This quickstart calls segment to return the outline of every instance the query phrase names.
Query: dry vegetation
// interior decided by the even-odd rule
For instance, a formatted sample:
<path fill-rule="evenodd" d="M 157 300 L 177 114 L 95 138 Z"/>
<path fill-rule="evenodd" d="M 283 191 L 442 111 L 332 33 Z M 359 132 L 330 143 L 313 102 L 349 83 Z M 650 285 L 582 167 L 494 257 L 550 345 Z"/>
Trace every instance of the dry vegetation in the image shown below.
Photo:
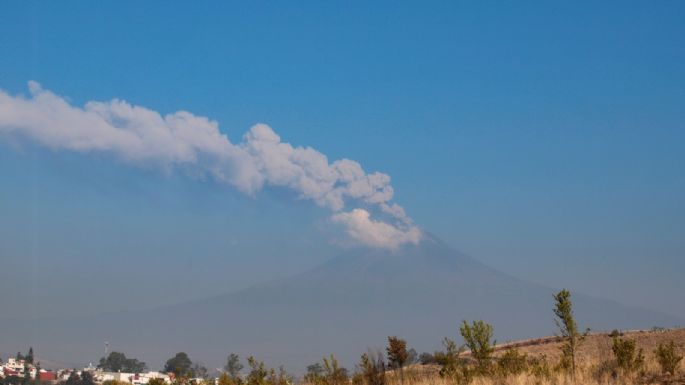
<path fill-rule="evenodd" d="M 554 314 L 559 336 L 509 342 L 495 346 L 493 326 L 482 320 L 462 321 L 458 331 L 463 340 L 462 346 L 450 338 L 443 338 L 443 350 L 418 355 L 413 349 L 408 349 L 406 341 L 396 336 L 389 336 L 385 354 L 380 351 L 370 351 L 363 354 L 352 375 L 339 365 L 334 355 L 326 356 L 322 362 L 309 365 L 300 385 L 576 385 L 610 385 L 685 384 L 683 357 L 685 353 L 685 328 L 673 329 L 656 328 L 649 331 L 613 331 L 609 333 L 592 333 L 588 330 L 579 331 L 574 314 L 570 291 L 562 290 L 554 296 Z M 263 364 L 251 357 L 247 360 L 251 369 L 248 377 L 222 375 L 218 385 L 292 385 L 293 379 L 283 371 L 267 370 Z"/>
<path fill-rule="evenodd" d="M 393 372 L 387 372 L 388 385 L 451 385 L 466 383 L 473 385 L 568 385 L 573 384 L 606 385 L 685 384 L 685 366 L 681 362 L 679 371 L 673 376 L 663 373 L 656 359 L 654 352 L 658 345 L 674 341 L 680 349 L 680 354 L 685 353 L 685 328 L 676 329 L 641 331 L 630 331 L 621 333 L 621 338 L 635 340 L 637 348 L 644 350 L 645 360 L 642 369 L 632 374 L 621 373 L 614 365 L 615 359 L 612 349 L 612 338 L 609 333 L 590 333 L 579 349 L 579 368 L 574 382 L 568 373 L 555 368 L 561 357 L 560 352 L 562 343 L 558 337 L 548 337 L 507 343 L 495 346 L 494 362 L 509 349 L 516 349 L 520 353 L 526 355 L 528 361 L 546 362 L 548 371 L 538 370 L 529 365 L 523 373 L 515 375 L 500 375 L 496 373 L 485 376 L 475 375 L 467 381 L 441 376 L 439 365 L 412 365 L 406 368 L 404 374 L 404 384 L 400 380 Z M 462 355 L 468 359 L 468 352 Z"/>
<path fill-rule="evenodd" d="M 682 345 L 685 344 L 685 328 L 678 329 L 669 329 L 626 331 L 621 332 L 622 338 L 627 338 L 635 341 L 638 348 L 642 348 L 649 356 L 660 343 L 666 343 L 672 340 Z M 512 342 L 496 346 L 496 356 L 500 354 L 508 348 L 515 347 L 524 353 L 534 356 L 546 355 L 548 359 L 553 361 L 558 360 L 560 354 L 561 340 L 557 337 L 548 337 L 543 338 Z M 591 333 L 579 349 L 580 357 L 581 361 L 586 360 L 597 360 L 597 358 L 612 358 L 612 338 L 609 333 Z"/>
<path fill-rule="evenodd" d="M 562 290 L 554 296 L 554 314 L 559 336 L 516 341 L 495 345 L 493 326 L 482 320 L 462 321 L 458 331 L 463 341 L 462 346 L 449 337 L 442 340 L 443 350 L 431 353 L 425 352 L 419 355 L 399 336 L 389 336 L 386 351 L 372 351 L 362 354 L 353 372 L 343 368 L 332 354 L 307 367 L 307 374 L 297 382 L 301 385 L 573 385 L 638 385 L 685 384 L 685 328 L 671 329 L 656 328 L 648 331 L 619 331 L 592 333 L 578 328 L 569 290 Z M 180 353 L 167 362 L 166 369 L 175 373 L 176 377 L 172 385 L 292 385 L 297 381 L 282 368 L 267 368 L 264 363 L 251 356 L 247 358 L 248 372 L 246 376 L 241 375 L 242 365 L 237 354 L 231 354 L 228 358 L 224 373 L 215 381 L 189 359 L 185 353 Z M 91 383 L 67 382 L 63 385 L 95 385 Z"/>

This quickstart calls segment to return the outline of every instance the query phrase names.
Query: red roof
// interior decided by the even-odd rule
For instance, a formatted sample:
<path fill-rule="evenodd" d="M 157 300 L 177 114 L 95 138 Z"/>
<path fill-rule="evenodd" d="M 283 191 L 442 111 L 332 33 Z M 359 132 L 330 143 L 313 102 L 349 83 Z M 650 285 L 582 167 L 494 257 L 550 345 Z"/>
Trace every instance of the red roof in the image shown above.
<path fill-rule="evenodd" d="M 3 370 L 4 376 L 17 376 L 18 374 L 18 372 L 17 372 L 5 367 Z"/>
<path fill-rule="evenodd" d="M 39 372 L 39 377 L 40 381 L 55 381 L 56 379 L 56 373 L 51 371 L 47 371 L 43 372 Z"/>

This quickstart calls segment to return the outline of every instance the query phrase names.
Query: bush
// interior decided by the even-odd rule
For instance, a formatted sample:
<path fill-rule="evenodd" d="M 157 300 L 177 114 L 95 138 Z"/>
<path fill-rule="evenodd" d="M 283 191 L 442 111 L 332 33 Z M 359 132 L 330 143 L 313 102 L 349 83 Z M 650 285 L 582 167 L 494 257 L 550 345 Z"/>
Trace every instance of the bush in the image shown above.
<path fill-rule="evenodd" d="M 498 374 L 503 376 L 514 375 L 518 375 L 526 371 L 528 367 L 528 362 L 526 354 L 521 354 L 517 349 L 511 348 L 506 351 L 497 361 L 497 368 Z"/>
<path fill-rule="evenodd" d="M 675 342 L 671 341 L 667 344 L 660 343 L 657 348 L 654 352 L 656 356 L 658 362 L 661 367 L 663 372 L 673 375 L 676 373 L 679 364 L 683 357 L 678 355 L 676 351 Z"/>
<path fill-rule="evenodd" d="M 224 372 L 219 376 L 218 381 L 218 385 L 236 385 L 233 380 L 228 373 Z M 163 383 L 161 384 L 153 384 L 156 385 L 164 385 Z M 149 383 L 153 380 L 150 380 L 150 382 L 148 382 L 148 385 L 152 385 Z"/>
<path fill-rule="evenodd" d="M 380 353 L 369 352 L 362 354 L 359 365 L 359 376 L 355 379 L 366 385 L 386 385 L 386 378 L 385 374 L 386 370 L 386 366 L 382 356 Z"/>
<path fill-rule="evenodd" d="M 347 369 L 340 366 L 336 358 L 332 353 L 329 358 L 323 357 L 323 385 L 342 385 L 348 383 L 348 376 Z"/>
<path fill-rule="evenodd" d="M 460 332 L 465 342 L 466 346 L 470 349 L 471 355 L 476 361 L 476 369 L 481 374 L 486 374 L 490 372 L 491 357 L 496 343 L 492 341 L 493 331 L 493 327 L 481 320 L 477 321 L 473 321 L 471 326 L 464 320 L 460 328 Z"/>
<path fill-rule="evenodd" d="M 616 360 L 617 367 L 625 373 L 632 373 L 641 369 L 644 363 L 643 349 L 636 350 L 636 346 L 635 341 L 627 339 L 622 339 L 618 337 L 613 337 L 612 351 Z"/>
<path fill-rule="evenodd" d="M 528 363 L 529 373 L 535 377 L 542 379 L 547 379 L 551 378 L 552 370 L 545 354 L 540 356 L 529 359 Z"/>
<path fill-rule="evenodd" d="M 322 365 L 318 362 L 307 366 L 307 371 L 303 378 L 304 383 L 316 385 L 322 384 L 324 380 L 323 379 L 323 374 L 324 370 Z"/>
<path fill-rule="evenodd" d="M 456 343 L 452 340 L 448 338 L 444 338 L 443 345 L 446 351 L 442 352 L 436 351 L 433 356 L 435 362 L 441 366 L 440 373 L 439 371 L 440 376 L 450 378 L 455 377 L 460 371 L 459 365 L 460 363 L 459 356 L 462 350 L 463 349 L 457 347 Z"/>
<path fill-rule="evenodd" d="M 618 375 L 618 370 L 617 365 L 615 360 L 605 360 L 593 367 L 590 374 L 593 376 L 594 380 L 598 383 L 603 383 L 608 378 L 617 379 Z"/>
<path fill-rule="evenodd" d="M 461 347 L 457 347 L 456 343 L 452 340 L 448 338 L 444 338 L 443 345 L 446 351 L 442 352 L 436 351 L 433 356 L 435 362 L 441 366 L 439 373 L 441 377 L 454 381 L 455 384 L 466 383 L 470 382 L 470 380 L 473 374 L 466 365 L 466 361 L 460 358 L 460 355 L 463 350 Z"/>
<path fill-rule="evenodd" d="M 269 373 L 266 379 L 267 385 L 291 385 L 293 382 L 293 377 L 287 373 L 282 365 L 277 371 L 273 368 L 269 370 Z"/>

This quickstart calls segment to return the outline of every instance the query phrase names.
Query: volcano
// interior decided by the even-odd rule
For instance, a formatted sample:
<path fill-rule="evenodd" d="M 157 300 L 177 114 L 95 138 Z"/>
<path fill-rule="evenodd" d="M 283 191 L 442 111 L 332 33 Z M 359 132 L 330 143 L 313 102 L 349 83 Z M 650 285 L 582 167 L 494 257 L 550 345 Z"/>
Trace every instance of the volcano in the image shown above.
<path fill-rule="evenodd" d="M 349 250 L 314 269 L 287 279 L 270 282 L 220 296 L 155 309 L 105 314 L 89 317 L 31 320 L 33 321 L 0 320 L 0 346 L 13 352 L 32 344 L 43 356 L 70 362 L 86 362 L 99 360 L 103 341 L 110 341 L 113 349 L 141 359 L 152 368 L 158 368 L 176 352 L 185 351 L 194 359 L 210 365 L 220 365 L 229 353 L 235 352 L 244 357 L 252 354 L 272 365 L 284 364 L 288 369 L 298 372 L 327 354 L 335 353 L 346 366 L 352 367 L 361 353 L 384 346 L 388 335 L 399 335 L 419 352 L 437 350 L 443 337 L 457 338 L 460 321 L 480 319 L 492 324 L 498 341 L 548 335 L 554 332 L 553 295 L 557 290 L 517 279 L 483 264 L 449 247 L 438 239 L 428 237 L 419 244 L 396 250 Z M 575 313 L 581 327 L 596 330 L 631 329 L 682 324 L 682 320 L 672 316 L 607 300 L 574 294 Z"/>

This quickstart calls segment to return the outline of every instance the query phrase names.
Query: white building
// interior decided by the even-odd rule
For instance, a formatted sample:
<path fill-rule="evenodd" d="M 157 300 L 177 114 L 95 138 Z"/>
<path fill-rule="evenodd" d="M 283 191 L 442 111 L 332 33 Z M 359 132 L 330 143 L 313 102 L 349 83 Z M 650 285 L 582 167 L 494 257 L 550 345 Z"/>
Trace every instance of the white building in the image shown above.
<path fill-rule="evenodd" d="M 157 378 L 161 379 L 166 383 L 171 383 L 171 379 L 166 373 L 156 372 L 150 372 L 135 374 L 137 373 L 113 372 L 96 371 L 93 373 L 95 382 L 101 383 L 107 381 L 117 381 L 130 383 L 136 385 L 143 385 L 148 383 L 152 379 Z"/>
<path fill-rule="evenodd" d="M 25 360 L 18 360 L 14 358 L 9 358 L 5 364 L 2 366 L 7 368 L 12 371 L 16 372 L 23 375 L 26 364 Z"/>

